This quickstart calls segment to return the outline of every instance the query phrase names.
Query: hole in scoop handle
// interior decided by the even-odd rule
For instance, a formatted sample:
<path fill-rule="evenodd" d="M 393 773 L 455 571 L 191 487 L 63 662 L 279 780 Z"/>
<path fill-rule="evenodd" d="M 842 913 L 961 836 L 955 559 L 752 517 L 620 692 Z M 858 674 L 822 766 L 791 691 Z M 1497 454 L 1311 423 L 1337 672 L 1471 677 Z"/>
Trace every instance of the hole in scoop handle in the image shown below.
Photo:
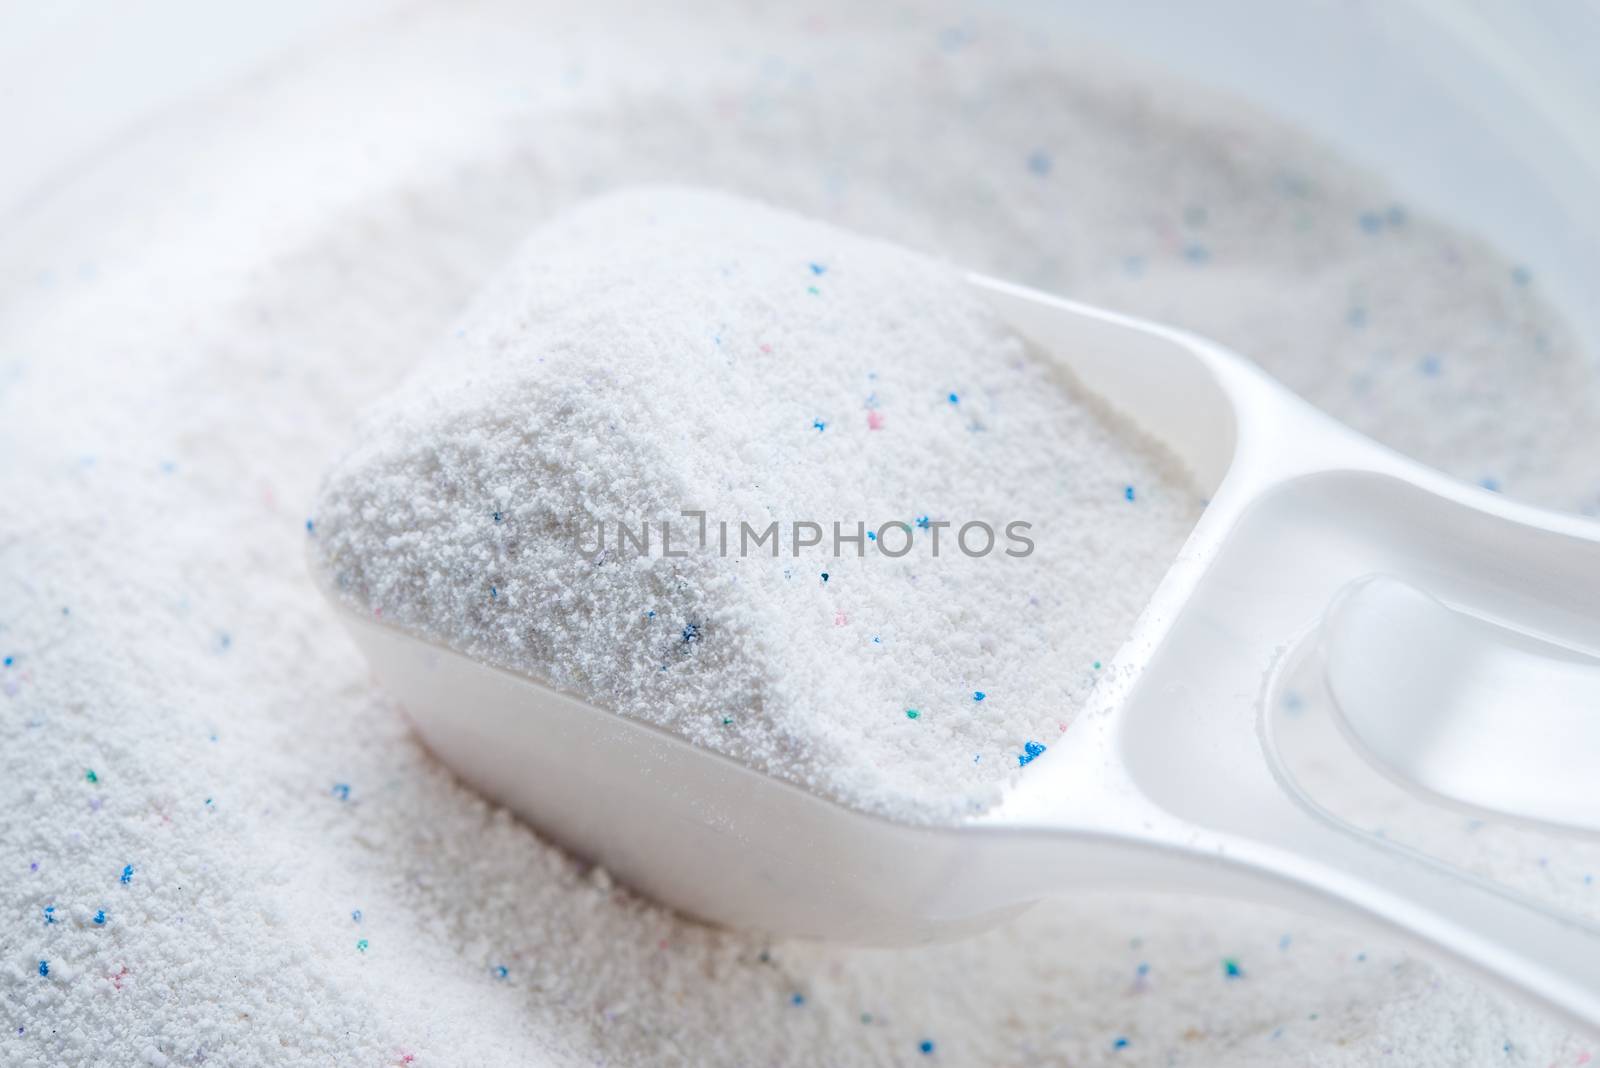
<path fill-rule="evenodd" d="M 1541 822 L 1600 833 L 1600 797 L 1594 789 L 1594 769 L 1600 766 L 1600 660 L 1453 609 L 1418 588 L 1389 576 L 1375 575 L 1351 584 L 1335 601 L 1325 621 L 1326 677 L 1342 729 L 1361 754 L 1401 786 L 1476 813 Z"/>

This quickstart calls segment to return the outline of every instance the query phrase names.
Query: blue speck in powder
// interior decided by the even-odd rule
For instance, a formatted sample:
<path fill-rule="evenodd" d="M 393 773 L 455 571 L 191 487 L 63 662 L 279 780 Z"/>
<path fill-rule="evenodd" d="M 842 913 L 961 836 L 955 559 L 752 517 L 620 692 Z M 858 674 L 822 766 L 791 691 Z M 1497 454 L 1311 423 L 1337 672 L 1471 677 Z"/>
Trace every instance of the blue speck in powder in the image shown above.
<path fill-rule="evenodd" d="M 1124 491 L 1124 496 L 1126 500 L 1131 502 L 1135 500 L 1135 488 L 1131 485 L 1126 485 Z"/>
<path fill-rule="evenodd" d="M 1031 741 L 1026 741 L 1023 753 L 1018 755 L 1019 766 L 1025 766 L 1046 751 L 1047 746 Z"/>
<path fill-rule="evenodd" d="M 796 1006 L 804 1005 L 805 1000 L 803 993 L 796 992 L 791 996 L 791 1003 Z"/>
<path fill-rule="evenodd" d="M 933 1040 L 924 1039 L 919 1044 L 918 1048 L 921 1053 L 925 1055 L 929 1055 L 933 1053 L 935 1046 Z"/>
<path fill-rule="evenodd" d="M 49 973 L 49 965 L 47 960 L 41 959 L 38 964 L 38 973 L 40 977 L 48 977 Z"/>
<path fill-rule="evenodd" d="M 812 273 L 817 276 L 820 276 L 826 272 L 827 268 L 824 264 L 813 262 L 808 265 Z"/>
<path fill-rule="evenodd" d="M 940 30 L 938 34 L 938 40 L 942 49 L 948 52 L 953 52 L 962 48 L 970 40 L 968 31 L 958 26 L 949 26 Z"/>
<path fill-rule="evenodd" d="M 821 432 L 826 429 L 826 422 L 820 419 L 814 419 L 812 425 L 817 431 Z"/>
<path fill-rule="evenodd" d="M 692 643 L 700 640 L 700 630 L 698 624 L 692 622 L 685 625 L 681 633 L 681 638 L 684 643 Z"/>
<path fill-rule="evenodd" d="M 106 914 L 104 910 L 100 909 L 96 913 L 92 921 L 97 925 L 103 926 L 106 921 Z"/>
<path fill-rule="evenodd" d="M 308 534 L 314 534 L 314 520 L 308 517 L 305 521 L 305 529 Z"/>
<path fill-rule="evenodd" d="M 57 923 L 54 916 L 55 906 L 45 906 L 43 910 L 44 918 L 45 925 L 51 925 Z"/>
<path fill-rule="evenodd" d="M 496 967 L 495 971 L 496 977 L 503 980 L 508 978 L 509 972 L 507 966 L 501 965 Z"/>
<path fill-rule="evenodd" d="M 342 801 L 348 801 L 351 793 L 351 788 L 349 784 L 343 783 L 337 783 L 332 786 L 331 793 Z"/>
<path fill-rule="evenodd" d="M 982 702 L 987 696 L 984 691 L 974 691 L 973 698 L 974 702 Z"/>
<path fill-rule="evenodd" d="M 955 392 L 950 392 L 948 395 L 948 400 L 950 404 L 954 405 L 959 403 L 959 395 Z"/>
<path fill-rule="evenodd" d="M 1131 1042 L 1125 1036 L 1117 1036 L 1112 1043 L 1113 1049 L 1118 1050 L 1124 1049 L 1128 1047 Z"/>
<path fill-rule="evenodd" d="M 124 885 L 130 884 L 134 874 L 134 867 L 130 864 L 126 864 L 123 869 L 120 876 L 120 883 Z"/>
<path fill-rule="evenodd" d="M 362 922 L 363 914 L 361 909 L 356 909 L 351 912 L 352 921 L 358 924 Z"/>
<path fill-rule="evenodd" d="M 1293 197 L 1303 197 L 1307 195 L 1311 186 L 1303 176 L 1289 172 L 1279 173 L 1276 179 L 1276 183 L 1283 194 Z"/>
<path fill-rule="evenodd" d="M 1365 233 L 1375 234 L 1382 228 L 1383 219 L 1377 212 L 1371 211 L 1361 212 L 1357 220 L 1360 227 Z"/>
<path fill-rule="evenodd" d="M 1500 492 L 1501 486 L 1497 479 L 1489 476 L 1485 476 L 1479 480 L 1479 485 L 1486 490 L 1497 493 Z"/>
<path fill-rule="evenodd" d="M 917 518 L 915 522 L 917 527 L 923 529 L 929 529 L 930 523 L 930 516 L 924 515 Z"/>
<path fill-rule="evenodd" d="M 820 575 L 821 581 L 824 583 L 828 582 L 829 578 L 829 572 L 821 572 Z"/>

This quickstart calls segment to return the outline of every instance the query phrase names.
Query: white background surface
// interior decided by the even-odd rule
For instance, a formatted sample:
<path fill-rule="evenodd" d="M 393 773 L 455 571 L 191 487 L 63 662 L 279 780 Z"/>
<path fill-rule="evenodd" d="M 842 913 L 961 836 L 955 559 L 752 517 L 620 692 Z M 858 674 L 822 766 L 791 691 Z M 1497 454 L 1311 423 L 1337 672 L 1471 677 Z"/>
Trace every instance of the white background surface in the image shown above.
<path fill-rule="evenodd" d="M 187 95 L 221 86 L 264 63 L 297 41 L 400 6 L 399 0 L 342 0 L 334 5 L 310 0 L 274 0 L 270 3 L 208 3 L 203 0 L 154 0 L 125 4 L 72 0 L 52 3 L 0 0 L 0 136 L 5 146 L 0 174 L 0 204 L 8 208 L 47 185 L 52 175 L 75 164 L 99 146 Z"/>
<path fill-rule="evenodd" d="M 1600 107 L 1600 5 L 1586 0 L 1523 0 L 1517 4 L 1472 0 L 1296 0 L 1209 0 L 1204 5 L 1148 0 L 1109 4 L 1093 0 L 1017 0 L 1019 13 L 1115 42 L 1172 71 L 1242 93 L 1319 132 L 1437 214 L 1477 230 L 1532 268 L 1593 349 L 1600 349 L 1600 309 L 1591 298 L 1600 278 Z M 0 1 L 0 217 L 21 208 L 115 137 L 129 135 L 182 98 L 227 84 L 300 43 L 406 6 L 404 0 L 275 0 L 270 4 L 208 3 L 203 0 L 151 0 L 136 4 Z"/>

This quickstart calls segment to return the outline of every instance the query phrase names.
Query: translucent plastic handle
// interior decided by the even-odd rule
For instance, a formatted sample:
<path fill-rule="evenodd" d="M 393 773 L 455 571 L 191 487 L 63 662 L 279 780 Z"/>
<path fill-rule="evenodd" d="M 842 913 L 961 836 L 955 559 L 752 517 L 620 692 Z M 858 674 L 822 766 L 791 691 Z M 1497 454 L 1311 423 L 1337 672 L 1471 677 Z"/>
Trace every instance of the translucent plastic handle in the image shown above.
<path fill-rule="evenodd" d="M 1593 777 L 1600 766 L 1600 659 L 1448 607 L 1422 590 L 1389 576 L 1374 576 L 1352 584 L 1330 610 L 1325 626 L 1328 686 L 1347 736 L 1370 761 L 1406 787 L 1490 815 L 1538 821 L 1600 833 L 1600 796 Z"/>
<path fill-rule="evenodd" d="M 1254 846 L 1230 851 L 1232 860 L 1266 877 L 1275 868 L 1287 875 L 1282 897 L 1285 904 L 1304 904 L 1307 897 L 1362 914 L 1421 949 L 1465 965 L 1502 988 L 1530 1000 L 1592 1034 L 1600 1034 L 1600 928 L 1581 919 L 1550 910 L 1518 893 L 1378 840 L 1364 840 L 1334 826 L 1293 819 L 1278 826 L 1278 847 L 1253 857 Z"/>
<path fill-rule="evenodd" d="M 1319 902 L 1383 925 L 1600 1033 L 1600 930 L 1319 810 L 1275 761 L 1266 723 L 1284 656 L 1363 575 L 1391 574 L 1440 601 L 1375 587 L 1344 603 L 1339 656 L 1343 699 L 1375 764 L 1436 798 L 1571 827 L 1598 825 L 1578 782 L 1596 766 L 1596 724 L 1573 709 L 1590 693 L 1588 665 L 1574 650 L 1600 650 L 1600 525 L 1522 505 L 1427 469 L 1329 419 L 1235 354 L 1187 333 L 975 277 L 1008 324 L 1067 365 L 1083 383 L 1179 452 L 1210 492 L 1206 512 L 1097 689 L 1096 703 L 985 822 L 1014 830 L 1078 834 L 1078 850 L 1118 839 L 1144 848 L 1106 861 L 1150 885 L 1268 895 L 1298 905 Z M 1530 730 L 1529 701 L 1515 699 L 1519 671 L 1539 675 L 1520 684 L 1532 700 L 1563 701 L 1568 710 Z M 1097 873 L 1047 871 L 1037 884 L 1084 885 Z M 1514 621 L 1527 640 L 1484 629 L 1494 620 Z M 1472 606 L 1477 622 L 1463 620 L 1445 604 Z"/>

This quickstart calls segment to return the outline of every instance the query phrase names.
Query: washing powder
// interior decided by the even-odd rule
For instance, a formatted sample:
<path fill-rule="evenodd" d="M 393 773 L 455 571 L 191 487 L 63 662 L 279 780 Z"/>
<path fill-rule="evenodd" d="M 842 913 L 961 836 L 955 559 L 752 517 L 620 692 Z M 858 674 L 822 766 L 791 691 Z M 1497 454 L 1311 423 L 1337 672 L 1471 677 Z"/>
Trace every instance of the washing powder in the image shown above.
<path fill-rule="evenodd" d="M 357 610 L 675 733 L 828 797 L 903 820 L 952 819 L 992 804 L 1002 786 L 1068 728 L 1192 527 L 1200 502 L 1175 461 L 1105 410 L 1005 326 L 957 268 L 738 198 L 692 191 L 615 194 L 538 228 L 441 349 L 364 421 L 356 450 L 336 468 L 314 510 L 314 543 L 326 580 Z"/>
<path fill-rule="evenodd" d="M 1015 25 L 1001 4 L 705 3 L 694 19 L 674 5 L 425 2 L 299 55 L 228 93 L 170 112 L 61 179 L 7 223 L 0 259 L 0 1063 L 34 1068 L 87 1065 L 940 1065 L 1577 1065 L 1589 1041 L 1389 939 L 1250 903 L 1130 894 L 1055 900 L 972 940 L 891 952 L 775 941 L 713 930 L 672 915 L 574 861 L 455 779 L 417 743 L 307 573 L 325 524 L 314 502 L 328 463 L 363 440 L 356 414 L 401 384 L 420 361 L 470 351 L 452 332 L 537 226 L 601 193 L 654 181 L 714 186 L 974 269 L 1216 336 L 1343 421 L 1472 482 L 1491 480 L 1510 496 L 1580 511 L 1597 505 L 1595 374 L 1521 249 L 1494 250 L 1270 115 L 1076 43 L 1070 26 Z M 836 406 L 808 392 L 791 397 L 803 447 L 963 417 L 946 398 L 882 393 L 884 429 L 870 431 L 861 381 L 840 381 Z M 1585 848 L 1514 851 L 1464 839 L 1485 876 L 1523 872 L 1594 908 L 1600 864 Z M 851 299 L 850 290 L 831 273 L 784 267 L 774 309 Z M 791 588 L 842 640 L 859 634 L 859 612 L 834 631 L 820 565 Z M 942 518 L 938 503 L 887 501 L 850 520 Z M 1032 563 L 1082 564 L 1038 539 Z M 1013 760 L 1026 735 L 992 743 Z M 1051 749 L 1020 773 L 1051 771 Z"/>

